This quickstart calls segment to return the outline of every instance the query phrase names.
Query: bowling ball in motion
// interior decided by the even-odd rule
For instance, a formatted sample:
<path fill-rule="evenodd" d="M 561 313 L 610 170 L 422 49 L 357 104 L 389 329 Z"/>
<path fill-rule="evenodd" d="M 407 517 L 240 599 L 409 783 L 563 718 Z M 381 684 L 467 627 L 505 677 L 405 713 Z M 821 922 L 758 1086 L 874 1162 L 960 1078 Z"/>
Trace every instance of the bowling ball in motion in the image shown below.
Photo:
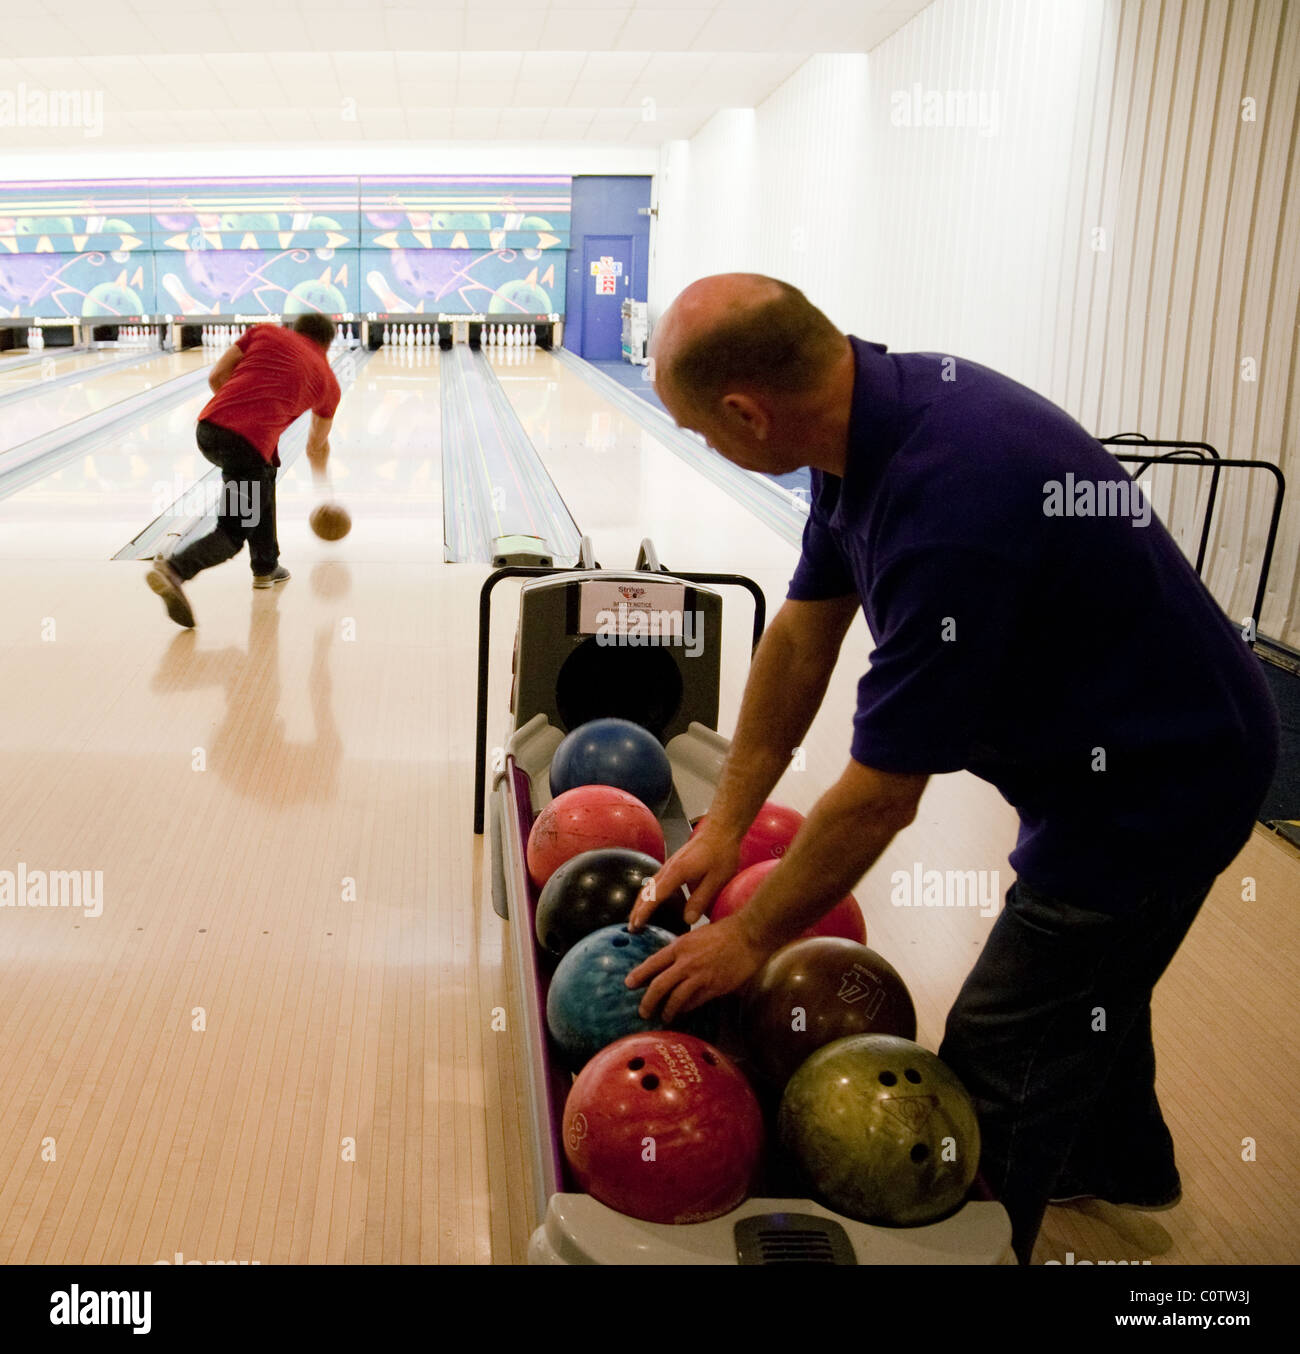
<path fill-rule="evenodd" d="M 563 1119 L 564 1150 L 579 1187 L 614 1210 L 649 1222 L 673 1224 L 700 1222 L 724 1215 L 743 1201 L 752 1186 L 762 1155 L 764 1131 L 761 1111 L 753 1091 L 731 1060 L 707 1042 L 684 1033 L 667 1032 L 632 1035 L 618 1040 L 595 1056 L 577 1077 L 567 1099 Z"/>
<path fill-rule="evenodd" d="M 663 1020 L 644 1020 L 637 1011 L 645 990 L 626 988 L 626 975 L 676 938 L 671 933 L 651 925 L 634 934 L 623 925 L 612 925 L 593 932 L 572 946 L 558 964 L 548 990 L 546 1009 L 548 1027 L 564 1064 L 575 1071 L 608 1044 L 628 1034 L 666 1028 Z M 712 1033 L 712 1012 L 704 1006 L 682 1017 L 682 1023 L 699 1034 Z"/>
<path fill-rule="evenodd" d="M 634 795 L 612 786 L 594 785 L 569 790 L 557 796 L 540 811 L 531 828 L 526 849 L 527 868 L 534 884 L 542 888 L 562 863 L 584 852 L 604 847 L 624 847 L 649 854 L 662 863 L 666 854 L 663 830 L 652 811 Z"/>
<path fill-rule="evenodd" d="M 813 1192 L 833 1210 L 862 1222 L 915 1226 L 936 1220 L 960 1205 L 976 1175 L 980 1154 L 980 1135 L 973 1103 L 958 1079 L 935 1055 L 907 1039 L 877 1034 L 852 1036 L 830 1043 L 807 1059 L 786 1085 L 778 1116 L 778 1136 Z"/>
<path fill-rule="evenodd" d="M 662 864 L 651 855 L 624 848 L 605 848 L 582 853 L 561 865 L 544 886 L 536 908 L 535 927 L 539 943 L 549 952 L 560 957 L 585 936 L 599 928 L 626 923 L 645 881 L 657 873 Z M 650 920 L 651 924 L 679 935 L 688 929 L 683 915 L 687 897 L 681 888 L 661 902 Z"/>
<path fill-rule="evenodd" d="M 775 860 L 783 856 L 803 822 L 803 815 L 792 809 L 772 801 L 765 801 L 741 842 L 738 873 L 762 861 Z M 694 823 L 692 835 L 708 820 L 706 815 Z"/>
<path fill-rule="evenodd" d="M 769 859 L 750 866 L 732 878 L 719 894 L 708 913 L 710 921 L 717 921 L 738 911 L 746 905 L 766 878 L 781 862 L 777 859 Z M 834 936 L 864 944 L 867 937 L 865 919 L 854 897 L 850 894 L 841 899 L 829 912 L 801 934 L 805 937 Z"/>
<path fill-rule="evenodd" d="M 555 751 L 549 770 L 551 793 L 557 795 L 579 786 L 597 784 L 616 786 L 634 795 L 657 814 L 665 810 L 673 788 L 672 771 L 666 751 L 654 735 L 633 721 L 617 718 L 599 718 L 583 724 L 569 732 Z"/>
<path fill-rule="evenodd" d="M 347 510 L 337 503 L 327 502 L 318 505 L 310 514 L 309 523 L 314 533 L 320 538 L 327 541 L 336 541 L 346 536 L 351 528 L 351 520 Z"/>
<path fill-rule="evenodd" d="M 763 1081 L 778 1089 L 784 1086 L 807 1058 L 830 1042 L 853 1035 L 882 1034 L 914 1040 L 917 1028 L 914 1006 L 906 985 L 895 969 L 875 951 L 844 938 L 821 937 L 796 941 L 779 949 L 747 984 L 741 997 L 741 1030 L 745 1047 Z"/>

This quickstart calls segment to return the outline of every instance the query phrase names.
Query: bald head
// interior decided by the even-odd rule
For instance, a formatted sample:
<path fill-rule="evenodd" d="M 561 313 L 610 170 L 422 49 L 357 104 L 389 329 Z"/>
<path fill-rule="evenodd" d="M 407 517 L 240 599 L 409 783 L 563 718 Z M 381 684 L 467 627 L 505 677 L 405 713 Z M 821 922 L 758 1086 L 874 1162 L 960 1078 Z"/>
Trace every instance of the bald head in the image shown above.
<path fill-rule="evenodd" d="M 774 396 L 807 396 L 821 383 L 845 349 L 845 336 L 797 289 L 779 280 L 756 274 L 734 273 L 705 277 L 687 287 L 672 304 L 656 329 L 653 351 L 657 384 L 661 382 L 695 410 L 711 410 L 730 391 L 742 389 Z"/>
<path fill-rule="evenodd" d="M 678 296 L 657 324 L 651 346 L 656 391 L 679 424 L 700 433 L 723 456 L 744 468 L 776 473 L 823 461 L 809 459 L 810 454 L 840 462 L 853 384 L 854 358 L 848 339 L 796 287 L 759 274 L 733 273 L 709 276 L 692 283 Z"/>

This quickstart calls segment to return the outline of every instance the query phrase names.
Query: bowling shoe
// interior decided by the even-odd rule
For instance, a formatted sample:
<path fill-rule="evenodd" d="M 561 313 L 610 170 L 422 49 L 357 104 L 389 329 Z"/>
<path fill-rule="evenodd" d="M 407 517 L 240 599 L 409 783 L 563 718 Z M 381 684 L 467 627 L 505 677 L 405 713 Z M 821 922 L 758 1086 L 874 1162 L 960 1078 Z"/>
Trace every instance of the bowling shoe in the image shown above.
<path fill-rule="evenodd" d="M 185 628 L 194 628 L 195 620 L 191 608 L 183 592 L 182 581 L 170 563 L 159 554 L 153 562 L 145 578 L 147 584 L 164 602 L 168 615 L 176 624 Z"/>
<path fill-rule="evenodd" d="M 254 575 L 253 587 L 257 589 L 266 589 L 288 580 L 291 576 L 290 571 L 281 564 L 272 573 L 265 575 Z"/>

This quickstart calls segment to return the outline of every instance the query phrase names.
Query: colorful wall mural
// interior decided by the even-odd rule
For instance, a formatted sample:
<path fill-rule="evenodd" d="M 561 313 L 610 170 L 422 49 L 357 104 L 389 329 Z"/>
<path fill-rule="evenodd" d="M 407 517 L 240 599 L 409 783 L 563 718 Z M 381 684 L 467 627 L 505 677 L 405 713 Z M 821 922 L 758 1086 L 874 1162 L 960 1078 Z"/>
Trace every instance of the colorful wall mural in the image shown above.
<path fill-rule="evenodd" d="M 410 176 L 385 178 L 225 179 L 0 184 L 0 318 L 128 318 L 148 315 L 213 316 L 294 314 L 313 309 L 330 314 L 564 314 L 566 254 L 570 241 L 571 181 L 568 176 Z"/>

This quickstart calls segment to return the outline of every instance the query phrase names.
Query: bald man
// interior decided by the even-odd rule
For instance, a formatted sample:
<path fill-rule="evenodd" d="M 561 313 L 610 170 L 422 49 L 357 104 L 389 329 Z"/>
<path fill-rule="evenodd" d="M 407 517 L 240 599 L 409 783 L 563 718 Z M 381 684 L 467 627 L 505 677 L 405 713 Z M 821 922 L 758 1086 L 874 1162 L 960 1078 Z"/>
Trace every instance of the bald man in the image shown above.
<path fill-rule="evenodd" d="M 1116 461 L 1077 422 L 1031 390 L 976 364 L 936 354 L 901 354 L 841 333 L 799 291 L 767 277 L 725 274 L 692 284 L 661 319 L 652 347 L 656 390 L 673 417 L 733 464 L 769 474 L 811 467 L 811 509 L 789 594 L 756 651 L 730 753 L 704 828 L 655 877 L 657 896 L 688 885 L 690 921 L 702 915 L 737 867 L 739 842 L 810 726 L 859 607 L 876 642 L 859 691 L 848 766 L 812 809 L 789 851 L 741 913 L 683 936 L 629 975 L 629 987 L 646 986 L 641 1013 L 672 1016 L 735 989 L 853 888 L 914 814 L 929 775 L 965 769 L 993 784 L 1020 814 L 1013 883 L 983 951 L 950 1010 L 940 1056 L 963 1079 L 981 1116 L 983 1177 L 1010 1212 L 1016 1256 L 1028 1264 L 1047 1202 L 1090 1197 L 1145 1210 L 1172 1207 L 1182 1195 L 1171 1139 L 1156 1098 L 1150 996 L 1211 887 L 1248 838 L 1277 761 L 1278 718 L 1255 658 Z M 638 929 L 655 906 L 647 896 L 632 915 Z"/>

